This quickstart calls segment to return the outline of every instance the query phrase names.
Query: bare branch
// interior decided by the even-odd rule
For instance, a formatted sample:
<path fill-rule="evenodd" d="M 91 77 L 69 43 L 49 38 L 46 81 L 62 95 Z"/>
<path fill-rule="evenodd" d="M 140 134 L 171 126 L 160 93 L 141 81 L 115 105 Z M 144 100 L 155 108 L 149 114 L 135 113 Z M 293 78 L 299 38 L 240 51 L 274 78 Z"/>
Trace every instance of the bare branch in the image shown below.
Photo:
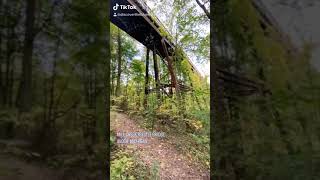
<path fill-rule="evenodd" d="M 198 0 L 196 0 L 197 4 L 201 7 L 209 19 L 211 19 L 210 14 L 210 13 L 206 8 L 204 5 L 205 4 L 203 4 Z"/>

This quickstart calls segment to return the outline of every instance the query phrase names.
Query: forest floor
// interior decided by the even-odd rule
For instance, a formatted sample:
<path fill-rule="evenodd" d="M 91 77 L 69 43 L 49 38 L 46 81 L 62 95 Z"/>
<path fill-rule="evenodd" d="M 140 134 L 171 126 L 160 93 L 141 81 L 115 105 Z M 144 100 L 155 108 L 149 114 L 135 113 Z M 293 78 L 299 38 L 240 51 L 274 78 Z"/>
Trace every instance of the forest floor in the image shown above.
<path fill-rule="evenodd" d="M 0 153 L 0 180 L 23 180 L 27 179 L 34 180 L 60 180 L 61 178 L 56 171 L 51 169 L 40 163 L 30 162 L 26 161 L 8 154 L 2 153 Z"/>
<path fill-rule="evenodd" d="M 6 140 L 0 139 L 0 180 L 63 180 L 78 180 L 93 179 L 88 177 L 90 173 L 82 169 L 67 169 L 63 167 L 59 167 L 55 168 L 50 166 L 40 158 L 40 154 L 32 151 L 26 147 L 29 143 L 23 140 L 16 140 L 12 139 L 10 140 Z M 95 178 L 96 179 L 104 179 L 103 177 Z"/>
<path fill-rule="evenodd" d="M 204 180 L 209 179 L 209 170 L 201 168 L 201 166 L 194 162 L 189 158 L 185 156 L 175 148 L 171 142 L 171 136 L 167 134 L 165 138 L 153 137 L 147 138 L 147 144 L 116 144 L 119 146 L 125 147 L 125 148 L 138 154 L 138 155 L 142 162 L 150 168 L 154 162 L 158 162 L 160 166 L 159 170 L 160 178 L 162 180 Z M 117 133 L 118 132 L 126 133 L 131 132 L 147 132 L 149 131 L 138 125 L 137 121 L 135 121 L 127 116 L 127 115 L 122 113 L 112 112 L 111 121 L 111 130 Z"/>

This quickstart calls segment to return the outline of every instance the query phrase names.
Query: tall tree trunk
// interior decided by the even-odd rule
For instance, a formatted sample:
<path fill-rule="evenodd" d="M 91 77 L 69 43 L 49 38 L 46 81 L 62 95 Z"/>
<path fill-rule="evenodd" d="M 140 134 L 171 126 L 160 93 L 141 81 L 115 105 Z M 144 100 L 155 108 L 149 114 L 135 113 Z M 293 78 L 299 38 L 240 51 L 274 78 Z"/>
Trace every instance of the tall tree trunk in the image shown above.
<path fill-rule="evenodd" d="M 0 103 L 2 106 L 4 99 L 3 101 L 4 97 L 4 88 L 3 84 L 2 71 L 2 62 L 1 61 L 2 59 L 0 55 Z M 0 44 L 1 46 L 1 42 Z"/>
<path fill-rule="evenodd" d="M 10 38 L 7 39 L 6 57 L 6 61 L 5 68 L 6 66 L 5 75 L 5 80 L 4 93 L 3 104 L 6 106 L 8 102 L 8 97 L 9 83 L 9 79 L 10 65 L 11 65 L 10 61 L 11 53 L 10 42 Z M 9 33 L 8 36 L 9 38 Z"/>
<path fill-rule="evenodd" d="M 10 86 L 11 84 L 11 74 L 13 62 L 12 61 L 12 56 L 14 52 L 14 46 L 12 45 L 12 41 L 14 37 L 14 27 L 16 26 L 11 26 L 7 28 L 7 35 L 8 37 L 6 45 L 6 63 L 5 80 L 4 97 L 3 101 L 4 105 L 8 106 L 10 104 L 11 98 Z"/>
<path fill-rule="evenodd" d="M 4 99 L 3 101 L 4 97 L 4 88 L 3 84 L 2 71 L 2 62 L 0 62 L 0 103 L 1 105 L 5 103 L 3 103 Z M 1 57 L 0 55 L 0 60 L 2 60 Z"/>
<path fill-rule="evenodd" d="M 47 91 L 48 87 L 47 89 L 47 78 L 44 78 L 43 81 L 43 95 L 44 99 L 43 104 L 44 109 L 43 118 L 45 122 L 47 122 L 48 108 L 48 97 L 47 93 L 48 95 Z"/>
<path fill-rule="evenodd" d="M 57 63 L 59 56 L 59 51 L 61 43 L 61 38 L 58 38 L 56 41 L 55 46 L 52 65 L 51 76 L 49 79 L 48 86 L 49 90 L 48 95 L 46 91 L 45 90 L 45 95 L 49 96 L 44 98 L 45 106 L 45 113 L 49 113 L 45 116 L 45 123 L 43 128 L 44 132 L 44 138 L 41 140 L 47 143 L 47 146 L 50 150 L 51 151 L 55 152 L 56 149 L 57 137 L 56 121 L 57 117 L 56 107 L 55 105 L 57 100 L 56 99 L 56 94 L 55 87 L 56 89 L 57 69 Z M 60 28 L 57 33 L 57 37 L 61 37 L 62 31 Z M 62 18 L 62 20 L 61 24 L 63 24 L 64 22 L 65 13 Z"/>
<path fill-rule="evenodd" d="M 4 86 L 3 84 L 2 65 L 3 56 L 2 41 L 2 27 L 0 30 L 0 106 L 3 102 L 4 94 L 3 90 Z M 0 2 L 0 12 L 2 12 L 2 0 Z"/>
<path fill-rule="evenodd" d="M 31 110 L 32 106 L 32 59 L 33 51 L 34 35 L 35 13 L 36 0 L 27 0 L 26 16 L 25 33 L 24 45 L 23 49 L 22 70 L 21 80 L 20 84 L 18 104 L 19 106 L 19 110 L 22 112 L 28 112 Z"/>
<path fill-rule="evenodd" d="M 156 51 L 155 53 L 155 48 L 153 52 L 154 68 L 155 78 L 156 86 L 156 90 L 158 101 L 160 102 L 161 97 L 160 94 L 160 87 L 159 72 L 158 61 Z"/>
<path fill-rule="evenodd" d="M 146 51 L 146 64 L 145 79 L 145 89 L 144 104 L 145 109 L 147 106 L 147 100 L 149 92 L 149 54 L 150 50 L 148 48 Z"/>
<path fill-rule="evenodd" d="M 109 177 L 110 175 L 110 137 L 110 91 L 111 87 L 110 86 L 110 67 L 111 63 L 110 44 L 110 23 L 106 23 L 106 26 L 104 31 L 106 36 L 106 44 L 106 59 L 105 82 L 105 88 L 106 90 L 104 94 L 105 94 L 105 101 L 106 109 L 105 107 L 106 113 L 106 120 L 103 122 L 106 122 L 104 127 L 106 128 L 105 135 L 106 138 L 104 139 L 107 144 L 107 155 L 106 160 L 107 164 L 106 171 L 106 177 Z M 104 19 L 109 19 L 109 15 L 110 11 L 109 8 L 109 4 L 107 0 L 106 5 L 106 18 Z"/>
<path fill-rule="evenodd" d="M 211 93 L 212 100 L 211 98 L 210 113 L 211 111 L 210 120 L 210 145 L 214 151 L 211 151 L 210 155 L 215 158 L 211 158 L 211 167 L 215 167 L 215 171 L 222 172 L 214 176 L 211 172 L 211 179 L 215 179 L 219 180 L 226 179 L 232 179 L 227 177 L 226 177 L 224 173 L 227 173 L 227 158 L 228 154 L 225 153 L 224 145 L 226 136 L 225 132 L 226 132 L 224 119 L 224 115 L 223 90 L 219 89 L 219 85 L 217 71 L 217 67 L 216 54 L 217 56 L 216 48 L 215 35 L 217 34 L 216 29 L 214 22 L 214 17 L 215 11 L 219 8 L 216 8 L 216 4 L 211 3 L 210 6 L 210 17 L 209 15 L 210 23 L 210 61 L 211 81 L 210 85 Z M 204 12 L 208 15 L 207 11 Z"/>
<path fill-rule="evenodd" d="M 14 86 L 14 68 L 15 70 L 14 63 L 14 59 L 12 59 L 11 63 L 11 67 L 9 75 L 10 76 L 9 79 L 9 85 L 8 90 L 9 88 L 8 93 L 9 91 L 8 96 L 8 105 L 9 107 L 13 107 L 13 98 L 14 98 L 13 96 L 14 92 L 13 94 Z"/>
<path fill-rule="evenodd" d="M 97 133 L 96 129 L 98 120 L 98 114 L 97 103 L 97 99 L 99 94 L 98 93 L 98 80 L 97 75 L 98 77 L 97 68 L 95 68 L 94 71 L 94 99 L 93 97 L 94 101 L 94 108 L 95 118 L 92 126 L 93 128 L 92 142 L 95 143 L 97 142 Z"/>
<path fill-rule="evenodd" d="M 117 81 L 116 92 L 116 96 L 120 96 L 121 86 L 121 74 L 122 72 L 121 65 L 122 59 L 121 61 L 122 56 L 121 47 L 122 49 L 121 45 L 122 47 L 121 43 L 122 45 L 121 38 L 121 32 L 119 28 L 118 29 L 118 35 L 117 39 L 118 43 L 118 62 L 117 66 L 118 64 L 117 71 Z"/>
<path fill-rule="evenodd" d="M 88 77 L 89 81 L 89 87 L 87 91 L 88 91 L 88 95 L 89 99 L 88 105 L 89 109 L 92 109 L 93 105 L 92 100 L 92 95 L 93 85 L 92 78 L 93 80 L 92 73 L 92 69 L 87 70 L 89 71 L 89 79 Z"/>
<path fill-rule="evenodd" d="M 55 115 L 56 113 L 54 108 L 55 100 L 55 84 L 57 73 L 56 68 L 57 70 L 57 61 L 59 53 L 59 49 L 61 41 L 60 38 L 57 40 L 56 47 L 53 61 L 52 74 L 50 84 L 49 104 L 48 111 L 48 118 L 50 122 L 49 121 L 50 125 L 51 123 L 50 128 L 55 128 Z"/>

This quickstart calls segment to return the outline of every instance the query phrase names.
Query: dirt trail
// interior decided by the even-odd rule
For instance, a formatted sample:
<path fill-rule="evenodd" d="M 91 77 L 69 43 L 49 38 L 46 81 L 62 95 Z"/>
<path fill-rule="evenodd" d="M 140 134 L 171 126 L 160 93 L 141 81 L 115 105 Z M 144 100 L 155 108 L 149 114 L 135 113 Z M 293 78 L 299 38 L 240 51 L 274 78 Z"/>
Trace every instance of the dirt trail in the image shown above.
<path fill-rule="evenodd" d="M 160 176 L 161 180 L 205 180 L 210 179 L 208 170 L 202 169 L 197 165 L 192 163 L 188 158 L 184 156 L 180 153 L 169 143 L 170 139 L 168 138 L 158 138 L 155 137 L 151 138 L 142 138 L 147 140 L 147 144 L 120 144 L 120 146 L 124 146 L 129 149 L 134 150 L 138 153 L 143 163 L 147 164 L 150 168 L 154 162 L 158 162 L 160 166 Z M 116 113 L 112 113 L 116 116 L 111 116 L 111 129 L 117 132 L 121 132 L 125 133 L 130 132 L 147 132 L 144 129 L 139 127 L 136 122 L 124 114 Z"/>
<path fill-rule="evenodd" d="M 0 180 L 59 180 L 62 178 L 58 176 L 56 172 L 38 164 L 30 163 L 28 163 L 17 158 L 10 156 L 6 154 L 0 154 Z"/>

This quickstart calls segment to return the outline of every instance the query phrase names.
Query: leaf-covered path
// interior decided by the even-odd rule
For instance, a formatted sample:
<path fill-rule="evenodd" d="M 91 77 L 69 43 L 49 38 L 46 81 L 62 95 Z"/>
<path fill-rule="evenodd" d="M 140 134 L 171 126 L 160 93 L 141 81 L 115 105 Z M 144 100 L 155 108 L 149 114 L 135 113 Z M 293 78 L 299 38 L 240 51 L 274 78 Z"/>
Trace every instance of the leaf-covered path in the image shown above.
<path fill-rule="evenodd" d="M 124 146 L 128 149 L 132 150 L 139 155 L 143 163 L 150 167 L 151 167 L 154 162 L 158 162 L 160 166 L 160 176 L 161 180 L 205 180 L 210 179 L 208 170 L 200 168 L 201 167 L 194 163 L 188 158 L 181 153 L 178 152 L 173 145 L 169 143 L 170 139 L 169 137 L 161 139 L 162 138 L 151 137 L 153 138 L 143 138 L 147 140 L 147 144 L 117 144 L 121 146 Z M 125 114 L 117 113 L 113 112 L 111 118 L 111 129 L 117 132 L 121 132 L 125 133 L 132 132 L 148 132 L 148 131 L 138 126 L 136 122 Z"/>

